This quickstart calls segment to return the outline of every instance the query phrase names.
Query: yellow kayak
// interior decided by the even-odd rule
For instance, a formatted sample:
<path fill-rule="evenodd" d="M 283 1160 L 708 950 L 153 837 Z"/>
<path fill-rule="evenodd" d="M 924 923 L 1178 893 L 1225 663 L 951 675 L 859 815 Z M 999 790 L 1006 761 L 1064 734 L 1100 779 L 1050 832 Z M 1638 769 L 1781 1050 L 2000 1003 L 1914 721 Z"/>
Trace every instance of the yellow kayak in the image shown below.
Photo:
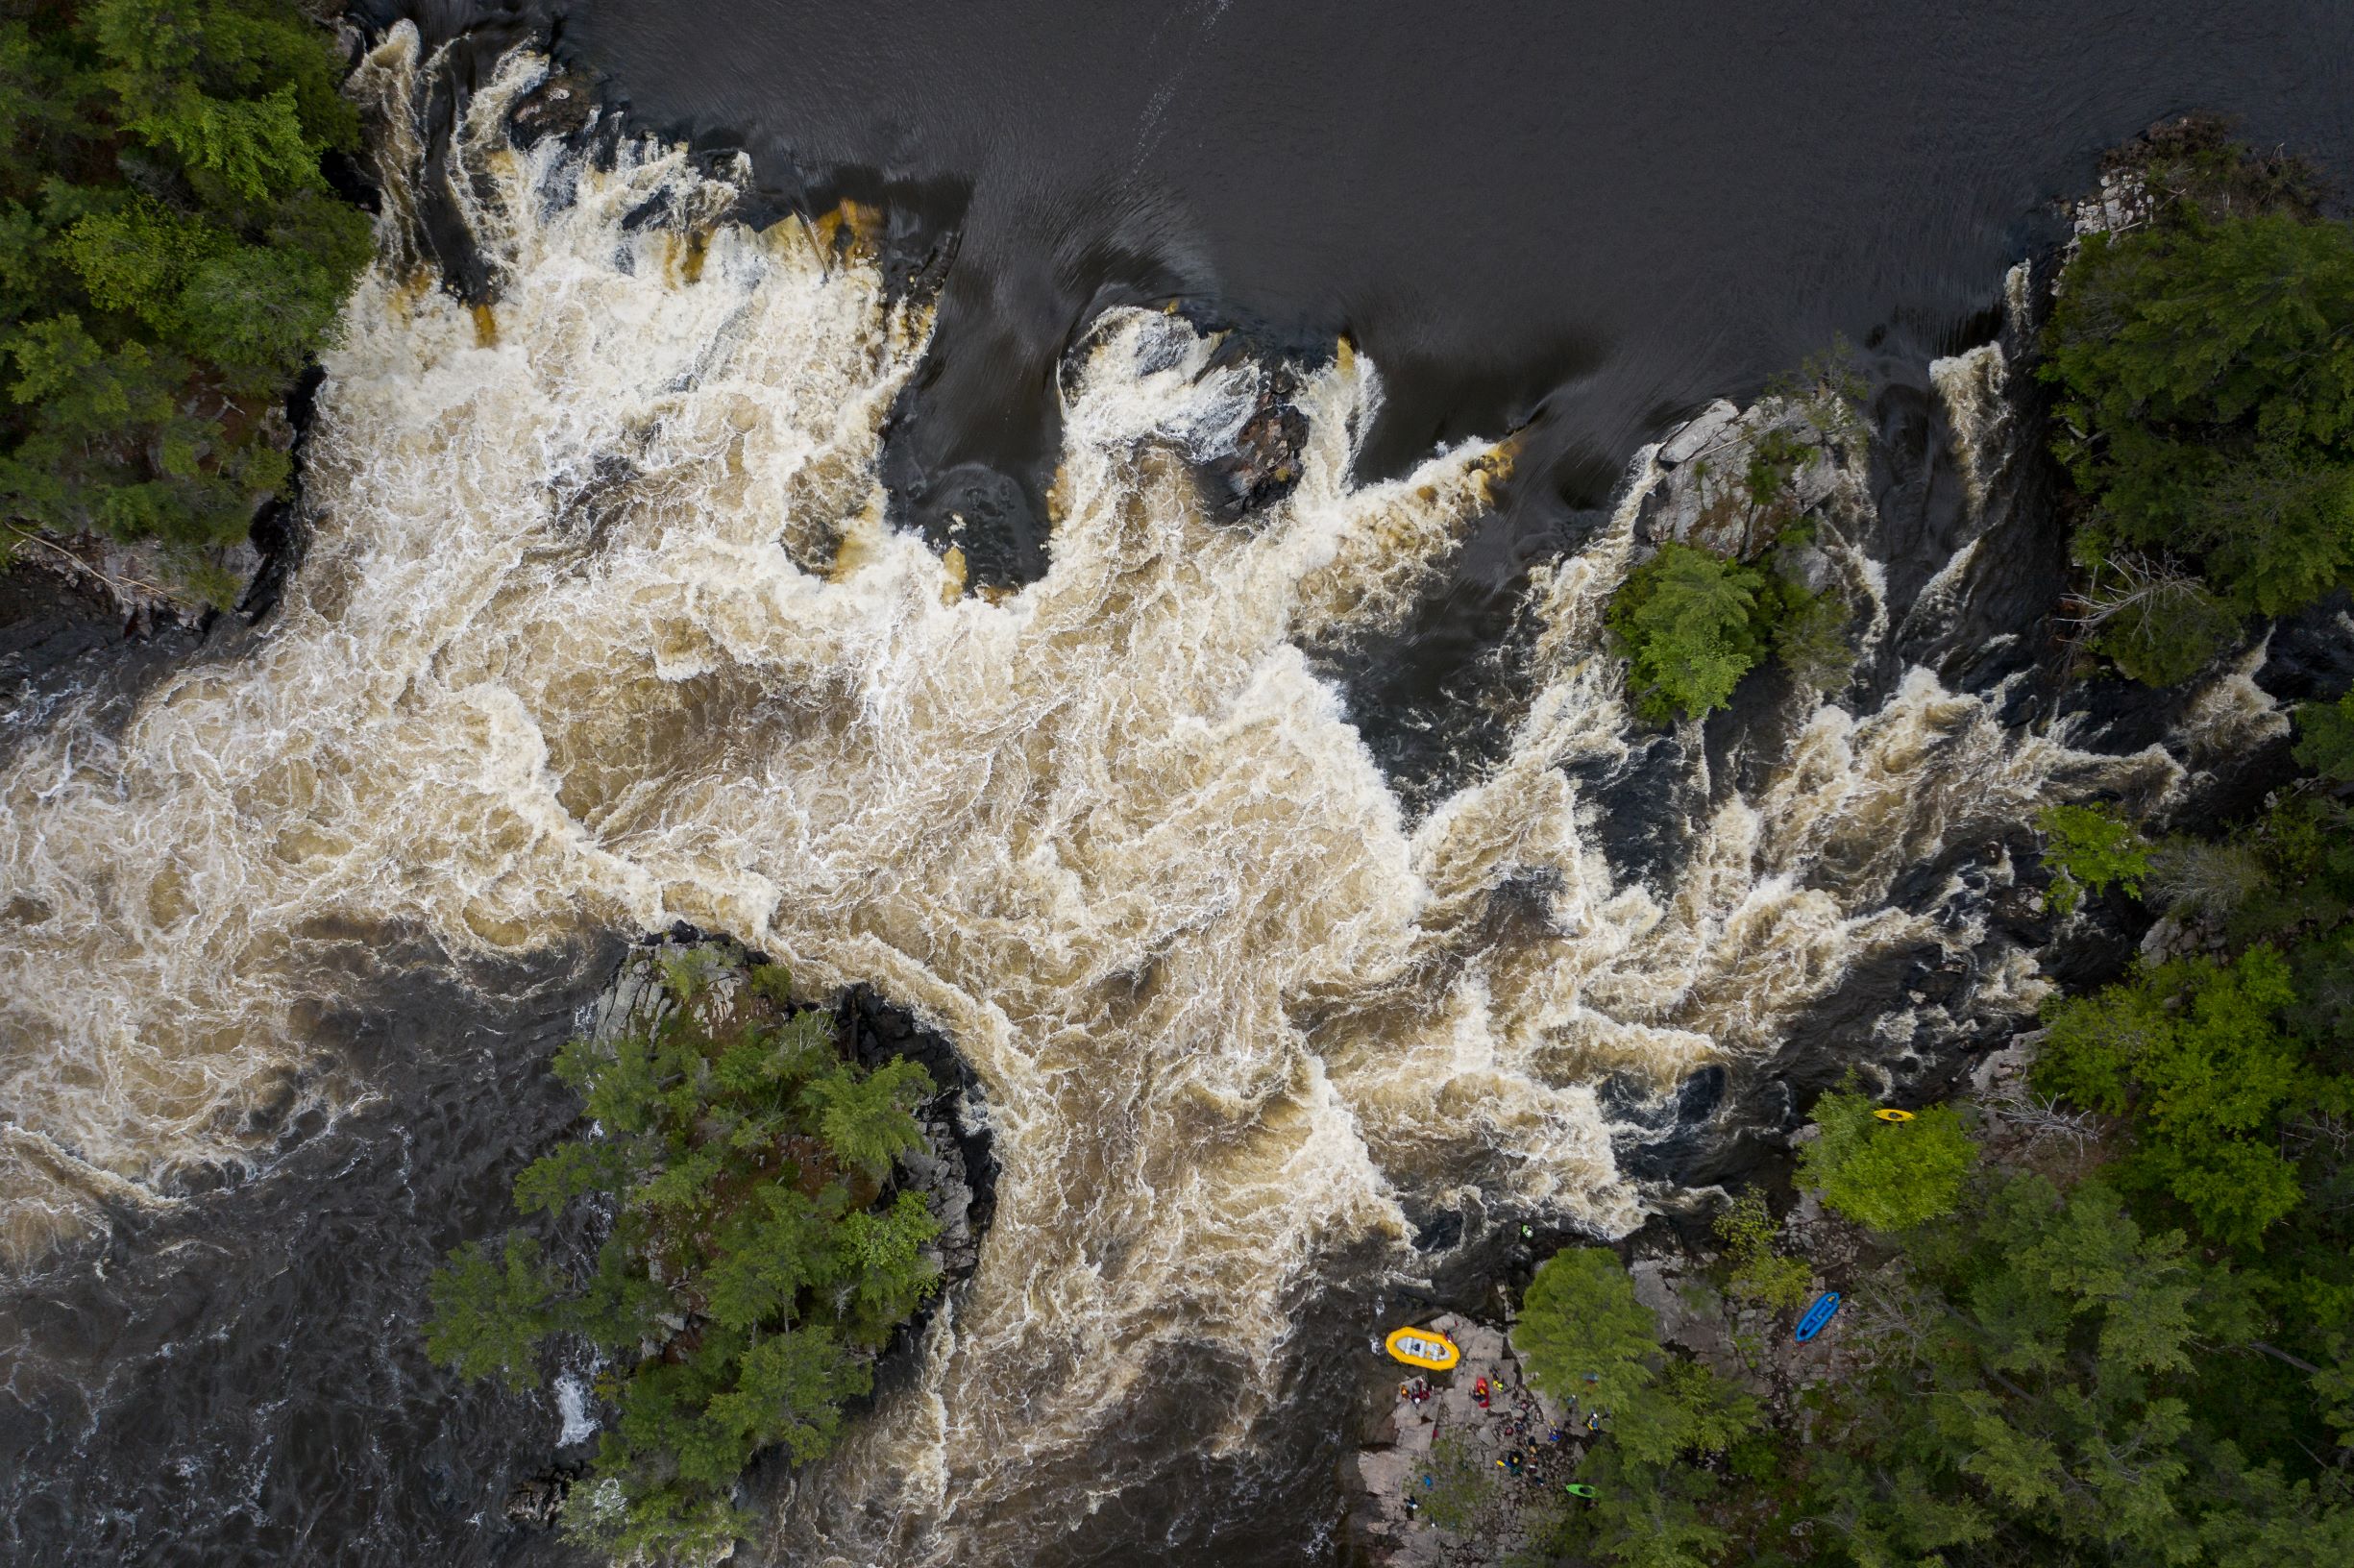
<path fill-rule="evenodd" d="M 1427 1368 L 1444 1370 L 1454 1367 L 1460 1359 L 1460 1350 L 1444 1335 L 1434 1330 L 1403 1326 L 1391 1332 L 1385 1338 L 1386 1351 L 1397 1360 Z"/>

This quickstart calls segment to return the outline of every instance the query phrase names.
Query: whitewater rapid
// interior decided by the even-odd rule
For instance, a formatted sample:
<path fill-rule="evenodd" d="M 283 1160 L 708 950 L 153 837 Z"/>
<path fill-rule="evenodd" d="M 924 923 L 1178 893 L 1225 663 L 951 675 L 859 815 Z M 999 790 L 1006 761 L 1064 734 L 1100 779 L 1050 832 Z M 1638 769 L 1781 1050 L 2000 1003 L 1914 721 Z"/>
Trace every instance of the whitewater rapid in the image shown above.
<path fill-rule="evenodd" d="M 1697 766 L 1689 849 L 1664 886 L 1619 879 L 1600 849 L 1587 779 L 1630 764 L 1634 733 L 1600 612 L 1631 562 L 1649 453 L 1599 538 L 1536 576 L 1534 678 L 1502 761 L 1411 819 L 1309 656 L 1394 625 L 1509 470 L 1509 445 L 1461 444 L 1381 484 L 1351 478 L 1382 393 L 1375 369 L 1347 351 L 1296 373 L 1309 433 L 1297 490 L 1238 527 L 1203 502 L 1194 465 L 1231 450 L 1269 374 L 1171 313 L 1110 311 L 1067 366 L 1049 571 L 1014 593 L 967 593 L 961 557 L 887 527 L 876 461 L 890 409 L 924 353 L 927 316 L 889 289 L 851 215 L 753 231 L 726 220 L 742 171 L 699 171 L 681 148 L 625 140 L 608 168 L 553 141 L 519 151 L 503 127 L 547 62 L 518 54 L 463 105 L 451 154 L 496 299 L 470 311 L 416 264 L 392 180 L 380 261 L 359 283 L 327 364 L 304 482 L 315 536 L 264 633 L 166 678 L 118 728 L 87 711 L 58 721 L 0 774 L 0 1249 L 19 1264 L 89 1234 L 113 1204 L 170 1205 L 208 1167 L 254 1168 L 293 1107 L 348 1110 L 369 1086 L 314 1037 L 360 948 L 421 941 L 452 965 L 684 920 L 779 956 L 812 993 L 863 980 L 951 1036 L 981 1080 L 1002 1176 L 978 1271 L 932 1321 L 918 1374 L 793 1494 L 769 1543 L 797 1561 L 1013 1561 L 1116 1490 L 1102 1445 L 1158 1370 L 1189 1359 L 1227 1369 L 1210 1448 L 1248 1446 L 1282 1387 L 1294 1313 L 1324 1262 L 1347 1254 L 1411 1276 L 1407 1211 L 1479 1201 L 1612 1237 L 1640 1222 L 1646 1194 L 1619 1169 L 1598 1086 L 1609 1078 L 1663 1095 L 1704 1066 L 1764 1054 L 1863 957 L 1926 943 L 1967 954 L 1986 934 L 1955 909 L 1896 906 L 1898 878 L 1969 837 L 2000 834 L 2047 801 L 2104 788 L 2161 799 L 2180 779 L 2163 749 L 2111 758 L 2001 723 L 2002 694 L 1956 694 L 1918 668 L 1872 713 L 1801 696 L 1764 787 L 1746 795 Z M 356 77 L 391 171 L 418 161 L 419 47 L 404 25 Z M 1981 976 L 1974 1006 L 2023 1013 L 2041 995 L 2031 960 L 2010 953 Z M 1826 543 L 1869 599 L 1874 565 L 1831 527 Z"/>

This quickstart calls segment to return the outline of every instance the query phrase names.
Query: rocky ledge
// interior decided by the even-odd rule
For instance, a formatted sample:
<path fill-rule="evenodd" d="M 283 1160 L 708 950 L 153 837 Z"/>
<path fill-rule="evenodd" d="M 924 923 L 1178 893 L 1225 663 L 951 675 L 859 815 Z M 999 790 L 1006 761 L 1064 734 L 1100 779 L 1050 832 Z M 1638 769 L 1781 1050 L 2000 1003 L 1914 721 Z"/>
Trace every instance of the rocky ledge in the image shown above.
<path fill-rule="evenodd" d="M 1599 1436 L 1584 1425 L 1592 1413 L 1565 1407 L 1530 1385 L 1505 1330 L 1451 1312 L 1433 1316 L 1420 1325 L 1447 1335 L 1462 1352 L 1456 1368 L 1429 1373 L 1399 1363 L 1395 1398 L 1373 1415 L 1355 1461 L 1357 1536 L 1374 1560 L 1406 1568 L 1501 1561 L 1527 1543 L 1521 1515 L 1530 1505 L 1563 1502 L 1586 1444 Z M 1508 1484 L 1488 1484 L 1488 1470 Z"/>
<path fill-rule="evenodd" d="M 1768 394 L 1746 409 L 1720 398 L 1670 434 L 1653 456 L 1658 478 L 1644 502 L 1637 523 L 1637 541 L 1644 552 L 1667 542 L 1691 545 L 1729 558 L 1748 560 L 1772 546 L 1791 524 L 1829 511 L 1861 516 L 1871 507 L 1864 434 L 1834 398 Z"/>

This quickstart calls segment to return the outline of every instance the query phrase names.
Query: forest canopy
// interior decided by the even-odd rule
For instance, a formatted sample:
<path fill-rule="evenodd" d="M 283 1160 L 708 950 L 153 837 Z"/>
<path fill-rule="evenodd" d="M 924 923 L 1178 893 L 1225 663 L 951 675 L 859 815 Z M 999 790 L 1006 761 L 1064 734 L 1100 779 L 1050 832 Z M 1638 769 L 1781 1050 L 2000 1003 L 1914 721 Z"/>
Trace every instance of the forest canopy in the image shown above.
<path fill-rule="evenodd" d="M 2153 203 L 2147 222 L 2086 236 L 2065 269 L 2046 341 L 2045 379 L 2059 387 L 2055 449 L 2084 502 L 2072 548 L 2089 576 L 2084 622 L 2092 647 L 2132 677 L 2162 686 L 2190 677 L 2233 638 L 2245 616 L 2290 614 L 2354 580 L 2354 226 L 2320 215 L 2313 176 L 2293 159 L 2265 158 L 2226 137 L 2215 122 L 2191 121 L 2156 134 L 2142 149 L 2141 182 Z"/>
<path fill-rule="evenodd" d="M 2051 999 L 2025 1082 L 1890 1119 L 1853 1085 L 1820 1095 L 1793 1176 L 1822 1203 L 1787 1253 L 1764 1191 L 1742 1191 L 1716 1220 L 1720 1252 L 1682 1295 L 1682 1322 L 1721 1321 L 1721 1351 L 1696 1358 L 1668 1343 L 1614 1252 L 1567 1249 L 1541 1264 L 1526 1292 L 1513 1339 L 1538 1386 L 1609 1407 L 1613 1417 L 1578 1466 L 1591 1499 L 1537 1511 L 1532 1563 L 1710 1568 L 1723 1564 L 2216 1564 L 2230 1568 L 2334 1568 L 2354 1559 L 2354 814 L 2343 796 L 2354 698 L 2298 710 L 2296 758 L 2319 774 L 2284 781 L 2255 817 L 2195 836 L 2152 837 L 2111 806 L 2046 814 L 2047 859 L 2091 891 L 2112 890 L 2196 940 L 2135 965 L 2115 982 Z M 1846 1296 L 1827 1347 L 1790 1338 L 1816 1272 Z"/>
<path fill-rule="evenodd" d="M 186 586 L 217 600 L 229 586 L 205 567 L 205 551 L 244 538 L 257 507 L 288 485 L 290 432 L 280 407 L 298 376 L 331 332 L 343 297 L 372 250 L 369 218 L 330 185 L 325 159 L 357 145 L 357 115 L 336 90 L 345 66 L 330 33 L 290 0 L 95 0 L 90 5 L 0 4 L 0 506 L 14 545 L 31 529 L 159 542 Z"/>

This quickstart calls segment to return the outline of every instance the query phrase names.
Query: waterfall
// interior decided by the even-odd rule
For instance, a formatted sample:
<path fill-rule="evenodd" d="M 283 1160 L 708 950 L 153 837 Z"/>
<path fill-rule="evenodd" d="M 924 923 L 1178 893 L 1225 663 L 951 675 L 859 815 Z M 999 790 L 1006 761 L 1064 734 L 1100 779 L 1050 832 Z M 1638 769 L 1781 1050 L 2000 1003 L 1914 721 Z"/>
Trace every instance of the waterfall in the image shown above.
<path fill-rule="evenodd" d="M 1286 377 L 1308 429 L 1297 488 L 1239 527 L 1203 500 L 1195 466 L 1231 451 L 1271 374 L 1171 313 L 1109 311 L 1067 364 L 1049 570 L 1018 592 L 966 593 L 961 559 L 887 527 L 876 461 L 888 411 L 922 357 L 929 325 L 844 224 L 729 222 L 742 170 L 699 168 L 680 147 L 625 139 L 608 164 L 552 141 L 517 149 L 503 127 L 548 63 L 519 52 L 462 105 L 451 154 L 496 301 L 470 310 L 410 260 L 395 187 L 381 245 L 329 354 L 305 480 L 315 538 L 268 626 L 167 676 L 118 724 L 86 708 L 59 717 L 0 772 L 0 1250 L 19 1265 L 89 1232 L 112 1204 L 171 1205 L 209 1167 L 265 1173 L 270 1134 L 301 1106 L 336 1115 L 369 1094 L 365 1071 L 318 1049 L 313 1023 L 366 947 L 398 940 L 465 964 L 684 919 L 778 956 L 808 989 L 867 982 L 953 1037 L 980 1078 L 1003 1176 L 977 1273 L 931 1321 L 917 1367 L 772 1522 L 792 1561 L 1016 1561 L 1123 1482 L 1103 1458 L 1123 1411 L 1173 1365 L 1214 1370 L 1213 1452 L 1246 1448 L 1283 1388 L 1296 1304 L 1325 1269 L 1411 1278 L 1409 1213 L 1465 1196 L 1614 1237 L 1639 1224 L 1650 1196 L 1618 1164 L 1606 1079 L 1665 1094 L 1701 1067 L 1763 1056 L 1862 959 L 1926 943 L 1965 954 L 1989 940 L 1959 891 L 1901 904 L 1901 876 L 2056 799 L 2108 788 L 2162 799 L 2183 777 L 2164 749 L 2108 757 L 2003 723 L 2003 692 L 1954 692 L 1916 667 L 1870 712 L 1800 694 L 1756 790 L 1699 776 L 1689 849 L 1657 886 L 1616 875 L 1597 844 L 1593 780 L 1631 766 L 1632 723 L 1601 623 L 1657 470 L 1639 453 L 1610 526 L 1533 583 L 1536 672 L 1502 760 L 1410 817 L 1302 646 L 1341 647 L 1400 618 L 1510 467 L 1509 443 L 1456 445 L 1392 481 L 1359 482 L 1352 460 L 1383 396 L 1377 368 L 1347 350 Z M 390 166 L 415 156 L 416 37 L 404 23 L 360 66 Z M 2041 994 L 2031 961 L 2010 954 L 1970 1005 L 2018 1015 Z"/>

